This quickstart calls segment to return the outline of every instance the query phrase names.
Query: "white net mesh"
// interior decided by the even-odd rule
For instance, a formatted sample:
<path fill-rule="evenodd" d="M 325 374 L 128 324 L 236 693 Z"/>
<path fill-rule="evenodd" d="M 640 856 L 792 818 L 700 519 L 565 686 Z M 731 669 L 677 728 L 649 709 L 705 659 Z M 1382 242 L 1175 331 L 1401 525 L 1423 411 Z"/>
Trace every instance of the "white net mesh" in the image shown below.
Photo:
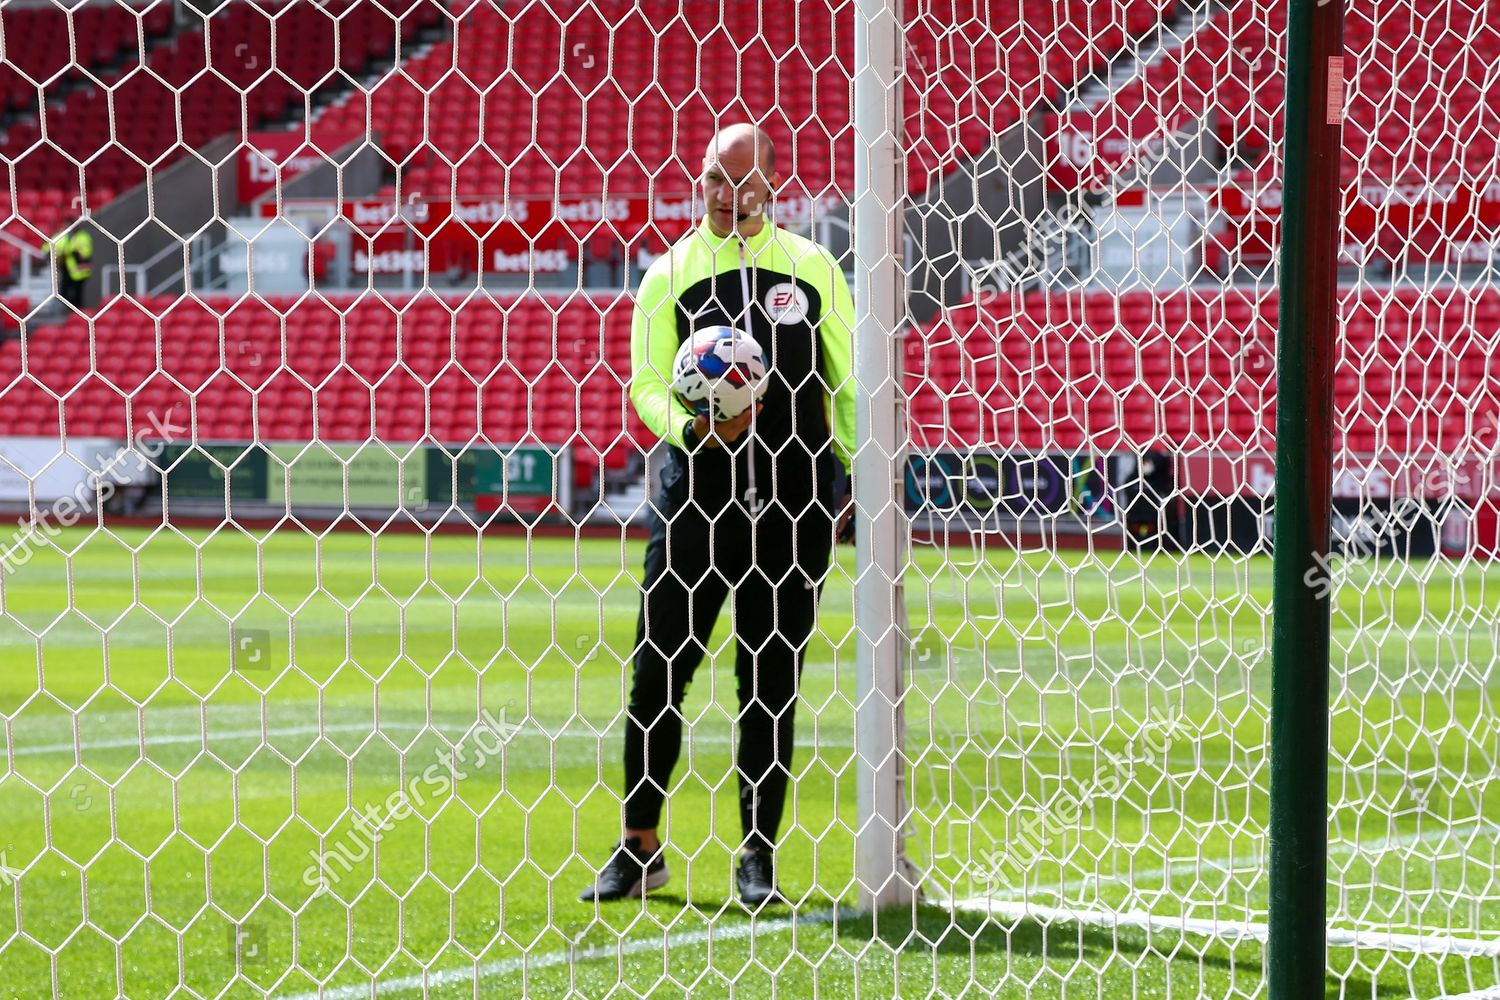
<path fill-rule="evenodd" d="M 872 329 L 870 296 L 841 297 L 861 268 L 850 208 L 870 182 L 856 170 L 856 3 L 669 0 L 76 4 L 0 2 L 0 504 L 18 525 L 0 544 L 0 979 L 18 996 L 793 995 L 1264 996 L 1275 351 L 1286 9 L 1278 3 L 904 1 L 901 8 L 902 172 L 900 271 L 901 329 Z M 1500 177 L 1500 6 L 1485 0 L 1358 1 L 1346 14 L 1333 553 L 1315 580 L 1333 595 L 1329 996 L 1430 999 L 1500 989 L 1495 716 Z M 855 547 L 831 542 L 847 457 L 887 445 L 855 436 L 853 330 L 900 338 L 905 607 L 857 608 Z M 771 361 L 765 409 L 722 451 L 686 440 L 668 365 L 686 334 L 723 323 L 755 334 Z M 862 815 L 857 648 L 885 617 L 902 628 L 901 801 Z M 894 828 L 920 880 L 921 901 L 875 919 L 859 912 L 858 851 Z M 620 840 L 622 825 L 659 831 L 668 875 L 623 859 L 648 900 L 578 902 Z M 748 908 L 738 854 L 774 846 L 781 901 Z M 738 121 L 761 126 L 747 168 L 730 136 L 716 131 Z M 890 522 L 865 506 L 855 534 Z"/>

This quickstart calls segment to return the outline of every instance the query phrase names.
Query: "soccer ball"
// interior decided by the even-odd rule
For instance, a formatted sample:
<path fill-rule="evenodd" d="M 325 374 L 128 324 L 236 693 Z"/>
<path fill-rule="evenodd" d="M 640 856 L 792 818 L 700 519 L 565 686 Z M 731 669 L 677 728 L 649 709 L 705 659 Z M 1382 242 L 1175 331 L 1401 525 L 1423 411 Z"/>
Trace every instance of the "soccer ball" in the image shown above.
<path fill-rule="evenodd" d="M 690 408 L 717 421 L 724 421 L 740 415 L 766 392 L 768 364 L 763 349 L 753 337 L 730 326 L 715 326 L 696 331 L 683 342 L 675 358 L 673 370 L 673 388 Z"/>

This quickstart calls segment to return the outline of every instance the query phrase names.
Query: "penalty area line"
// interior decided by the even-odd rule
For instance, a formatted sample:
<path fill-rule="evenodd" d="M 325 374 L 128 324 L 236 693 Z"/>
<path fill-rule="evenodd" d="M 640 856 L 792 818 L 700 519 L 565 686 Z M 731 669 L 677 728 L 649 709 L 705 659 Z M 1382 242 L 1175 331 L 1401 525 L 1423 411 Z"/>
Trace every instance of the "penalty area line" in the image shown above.
<path fill-rule="evenodd" d="M 1269 935 L 1268 924 L 1159 915 L 1143 910 L 1118 911 L 1046 906 L 1025 902 L 972 897 L 941 903 L 951 910 L 982 914 L 991 919 L 1017 921 L 1032 920 L 1044 923 L 1074 923 L 1093 927 L 1142 929 L 1150 933 L 1172 932 L 1206 938 L 1231 945 L 1249 941 L 1265 943 Z M 1327 946 L 1339 948 L 1360 948 L 1415 954 L 1483 958 L 1500 957 L 1500 938 L 1466 938 L 1437 934 L 1413 934 L 1328 927 Z"/>

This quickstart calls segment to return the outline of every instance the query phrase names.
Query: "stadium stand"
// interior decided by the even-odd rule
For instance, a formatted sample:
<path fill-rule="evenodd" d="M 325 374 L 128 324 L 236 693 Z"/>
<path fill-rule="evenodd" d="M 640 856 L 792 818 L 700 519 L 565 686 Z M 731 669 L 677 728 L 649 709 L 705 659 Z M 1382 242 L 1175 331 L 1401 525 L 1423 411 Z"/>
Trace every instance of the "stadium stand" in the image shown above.
<path fill-rule="evenodd" d="M 103 73 L 136 50 L 142 41 L 161 38 L 170 31 L 172 12 L 169 5 L 159 4 L 141 12 L 115 5 L 83 6 L 69 14 L 55 7 L 6 7 L 0 10 L 0 39 L 4 40 L 5 59 L 0 62 L 0 115 L 17 119 L 0 145 L 0 156 L 15 158 L 34 140 L 37 130 L 24 119 L 28 110 L 34 118 L 39 96 L 53 99 L 70 88 L 87 86 L 87 73 Z M 33 245 L 61 229 L 69 213 L 70 199 L 60 188 L 25 193 L 22 215 L 7 185 L 0 192 L 0 229 L 22 242 Z M 23 252 L 18 246 L 0 240 L 0 276 L 12 274 Z M 102 191 L 96 205 L 104 200 Z"/>
<path fill-rule="evenodd" d="M 5 59 L 0 64 L 0 113 L 22 112 L 35 107 L 38 90 L 56 93 L 66 85 L 86 80 L 85 71 L 105 70 L 139 46 L 142 40 L 163 37 L 171 29 L 172 6 L 160 3 L 138 10 L 114 4 L 83 6 L 69 13 L 52 6 L 25 7 L 8 6 L 0 10 L 0 35 L 5 41 Z"/>
<path fill-rule="evenodd" d="M 906 354 L 913 442 L 918 447 L 997 445 L 1005 448 L 1118 449 L 1273 451 L 1276 412 L 1273 366 L 1277 295 L 1228 289 L 1207 291 L 1045 294 L 966 304 L 946 313 L 907 339 Z M 1341 301 L 1342 340 L 1335 376 L 1336 447 L 1357 454 L 1453 453 L 1476 446 L 1475 436 L 1500 417 L 1500 292 L 1453 287 L 1434 294 L 1410 288 L 1348 290 Z"/>
<path fill-rule="evenodd" d="M 71 200 L 60 189 L 28 193 L 22 207 L 18 207 L 8 191 L 0 191 L 0 229 L 22 244 L 35 246 L 59 232 L 67 223 Z M 0 280 L 14 272 L 24 251 L 14 243 L 0 240 Z"/>
<path fill-rule="evenodd" d="M 0 347 L 0 434 L 120 435 L 155 415 L 190 414 L 199 440 L 521 440 L 572 444 L 581 484 L 600 467 L 622 468 L 649 438 L 624 397 L 630 300 L 579 295 L 566 299 L 523 294 L 453 303 L 440 297 L 111 299 L 89 320 L 76 317 Z M 755 9 L 711 4 L 604 0 L 572 16 L 559 7 L 530 3 L 517 14 L 484 3 L 463 11 L 460 41 L 440 42 L 318 118 L 315 133 L 374 130 L 392 159 L 409 164 L 408 189 L 434 194 L 487 192 L 639 191 L 689 182 L 674 154 L 700 138 L 673 132 L 674 119 L 706 130 L 714 116 L 777 106 L 786 168 L 809 193 L 850 184 L 846 100 L 852 39 L 821 6 L 803 4 L 794 23 L 748 23 Z M 913 442 L 920 447 L 1270 450 L 1275 409 L 1270 373 L 1276 298 L 1228 289 L 1041 294 L 970 301 L 911 331 L 905 344 Z M 1032 18 L 972 1 L 916 6 L 908 52 L 912 182 L 979 149 L 995 132 L 1109 61 L 1159 22 L 1168 4 L 1069 1 Z M 1500 409 L 1500 295 L 1490 290 L 1363 289 L 1347 292 L 1337 390 L 1343 448 L 1360 454 L 1453 450 Z M 1454 45 L 1482 28 L 1452 24 L 1452 5 L 1419 0 L 1410 19 L 1410 44 L 1377 41 L 1371 11 L 1356 4 L 1349 40 L 1358 74 L 1350 104 L 1351 177 L 1423 168 L 1493 170 L 1494 150 L 1452 141 L 1464 119 L 1500 113 L 1482 62 Z M 211 40 L 215 66 L 239 46 L 264 51 L 275 32 L 308 32 L 277 76 L 246 60 L 231 83 L 198 76 L 209 43 L 198 30 L 148 52 L 146 64 L 106 74 L 121 99 L 165 113 L 180 88 L 185 144 L 206 140 L 226 109 L 270 119 L 302 88 L 386 57 L 395 20 L 368 3 L 346 10 L 337 51 L 330 19 L 307 4 L 288 3 L 268 17 L 235 4 Z M 1274 60 L 1252 57 L 1283 24 L 1253 3 L 1235 3 L 1095 110 L 1101 124 L 1164 109 L 1222 109 L 1221 135 L 1242 152 L 1270 146 L 1282 83 Z M 31 143 L 24 123 L 12 129 L 0 151 L 27 150 L 16 170 L 30 184 L 27 218 L 56 226 L 68 215 L 63 185 L 77 180 L 63 153 Z M 142 169 L 131 157 L 170 159 L 186 151 L 147 115 L 87 171 L 101 200 Z M 68 96 L 54 136 L 65 150 L 99 148 L 108 132 L 108 99 L 87 87 Z M 97 29 L 91 53 L 106 63 L 134 18 Z M 397 13 L 403 36 L 441 16 L 426 4 Z M 698 35 L 691 60 L 630 59 L 632 51 L 666 52 Z M 1405 128 L 1418 107 L 1432 108 L 1433 122 L 1384 141 L 1379 128 Z M 982 84 L 950 89 L 928 64 Z M 1416 151 L 1427 134 L 1450 136 L 1419 163 Z M 744 65 L 739 77 L 714 74 L 733 54 Z M 765 41 L 737 53 L 733 41 L 761 30 Z M 953 92 L 986 101 L 984 108 L 952 104 Z M 932 30 L 938 12 L 951 31 Z"/>
<path fill-rule="evenodd" d="M 225 4 L 213 18 L 211 39 L 202 27 L 171 36 L 171 6 L 162 2 L 136 12 L 117 5 L 85 6 L 69 13 L 54 7 L 8 8 L 2 14 L 7 60 L 0 68 L 0 97 L 12 121 L 0 134 L 0 159 L 11 163 L 20 200 L 13 203 L 9 187 L 0 192 L 0 230 L 33 247 L 70 224 L 82 213 L 79 190 L 87 190 L 88 207 L 94 210 L 168 165 L 226 130 L 253 129 L 302 110 L 304 90 L 332 86 L 394 64 L 397 22 L 403 40 L 441 20 L 441 8 L 428 0 L 385 6 L 352 0 L 291 0 L 278 4 Z M 0 276 L 13 274 L 23 251 L 13 243 L 0 241 Z M 273 37 L 281 39 L 275 73 L 267 57 Z M 87 74 L 69 61 L 70 32 Z M 44 143 L 37 108 L 47 101 L 47 135 Z M 180 119 L 181 136 L 160 123 Z M 210 54 L 215 73 L 203 72 Z"/>
<path fill-rule="evenodd" d="M 29 191 L 78 190 L 80 162 L 91 207 L 111 200 L 116 193 L 143 181 L 148 169 L 159 170 L 223 131 L 237 129 L 242 118 L 251 128 L 302 108 L 305 91 L 346 82 L 348 76 L 394 65 L 397 34 L 404 38 L 441 18 L 438 6 L 414 1 L 394 16 L 380 5 L 347 0 L 291 0 L 278 5 L 225 4 L 212 19 L 213 30 L 185 30 L 119 67 L 99 72 L 101 86 L 81 86 L 61 97 L 61 106 L 47 109 L 48 141 L 44 142 L 34 113 L 13 124 L 0 145 L 0 156 L 14 161 L 18 188 Z M 64 13 L 56 10 L 32 12 L 34 16 L 52 15 L 50 26 L 35 26 L 47 37 L 68 38 Z M 116 40 L 135 27 L 133 16 L 127 22 L 111 21 Z M 266 55 L 277 38 L 281 40 L 274 69 Z M 181 136 L 161 122 L 180 120 Z M 115 113 L 128 106 L 129 116 Z M 39 98 L 33 87 L 32 107 Z M 211 59 L 214 72 L 204 72 Z"/>
<path fill-rule="evenodd" d="M 1442 179 L 1463 173 L 1493 177 L 1500 124 L 1500 86 L 1496 86 L 1493 53 L 1500 50 L 1500 0 L 1416 0 L 1396 10 L 1380 8 L 1369 0 L 1353 0 L 1345 24 L 1347 96 L 1344 180 Z M 1264 179 L 1276 171 L 1271 158 L 1281 139 L 1280 126 L 1285 80 L 1275 41 L 1286 33 L 1286 6 L 1258 0 L 1236 0 L 1210 18 L 1176 50 L 1165 53 L 1094 111 L 1099 135 L 1124 134 L 1144 109 L 1147 120 L 1165 121 L 1191 114 L 1217 113 L 1220 139 Z"/>
<path fill-rule="evenodd" d="M 72 436 L 124 435 L 130 417 L 132 432 L 159 435 L 151 416 L 184 428 L 191 413 L 198 440 L 421 440 L 462 443 L 482 433 L 493 443 L 531 441 L 572 445 L 581 483 L 603 462 L 622 469 L 637 452 L 630 440 L 652 441 L 625 399 L 623 380 L 628 369 L 630 306 L 628 298 L 555 300 L 533 295 L 451 305 L 439 297 L 304 299 L 112 299 L 89 320 L 79 316 L 32 334 L 23 375 L 21 342 L 0 344 L 0 434 L 56 434 L 62 418 Z"/>
<path fill-rule="evenodd" d="M 28 297 L 14 295 L 0 295 L 0 341 L 12 336 L 19 337 L 26 318 L 31 313 L 31 304 Z"/>
<path fill-rule="evenodd" d="M 185 428 L 191 412 L 198 440 L 469 441 L 482 434 L 494 443 L 533 441 L 573 446 L 579 485 L 586 485 L 599 465 L 620 469 L 651 440 L 626 400 L 630 299 L 529 295 L 451 302 L 437 296 L 306 299 L 111 299 L 90 321 L 78 316 L 31 339 L 26 355 L 17 339 L 0 346 L 0 434 L 57 434 L 62 419 L 70 436 L 121 436 L 131 426 L 152 436 L 151 414 Z M 1161 293 L 1053 293 L 966 303 L 906 337 L 906 364 L 913 443 L 917 448 L 1246 450 L 1271 451 L 1275 409 L 1271 364 L 1277 298 L 1232 290 Z M 1500 408 L 1500 291 L 1455 288 L 1439 294 L 1373 289 L 1346 293 L 1341 312 L 1347 333 L 1335 377 L 1343 448 L 1361 455 L 1460 451 Z"/>
<path fill-rule="evenodd" d="M 374 131 L 393 160 L 408 163 L 403 190 L 425 196 L 679 192 L 692 180 L 675 156 L 682 150 L 698 151 L 721 116 L 762 120 L 782 144 L 783 165 L 801 192 L 816 196 L 852 190 L 853 161 L 848 96 L 854 48 L 848 6 L 817 0 L 797 4 L 795 17 L 763 20 L 756 4 L 722 4 L 693 0 L 603 0 L 578 10 L 569 5 L 531 4 L 515 10 L 476 4 L 462 11 L 458 41 L 440 43 L 368 92 L 351 94 L 318 117 L 316 135 Z M 971 0 L 909 3 L 907 117 L 911 146 L 907 172 L 913 191 L 925 190 L 930 174 L 982 149 L 995 133 L 1124 52 L 1173 6 L 1165 0 L 1071 0 L 1029 8 Z"/>

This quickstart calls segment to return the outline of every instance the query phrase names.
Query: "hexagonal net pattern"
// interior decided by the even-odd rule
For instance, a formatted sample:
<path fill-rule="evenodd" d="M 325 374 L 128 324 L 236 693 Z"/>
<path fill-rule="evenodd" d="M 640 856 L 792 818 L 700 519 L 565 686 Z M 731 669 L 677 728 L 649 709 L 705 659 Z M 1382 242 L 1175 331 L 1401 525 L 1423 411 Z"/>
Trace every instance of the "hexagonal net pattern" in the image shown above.
<path fill-rule="evenodd" d="M 1269 0 L 891 0 L 188 0 L 0 1 L 0 506 L 16 525 L 0 547 L 0 981 L 20 996 L 280 997 L 753 995 L 1241 997 L 1266 995 L 1269 684 L 1286 6 Z M 1306 584 L 1330 595 L 1333 634 L 1328 887 L 1329 996 L 1462 997 L 1500 987 L 1496 553 L 1500 551 L 1500 202 L 1496 0 L 1345 0 L 1343 60 L 1328 109 L 1343 133 L 1332 549 Z"/>

